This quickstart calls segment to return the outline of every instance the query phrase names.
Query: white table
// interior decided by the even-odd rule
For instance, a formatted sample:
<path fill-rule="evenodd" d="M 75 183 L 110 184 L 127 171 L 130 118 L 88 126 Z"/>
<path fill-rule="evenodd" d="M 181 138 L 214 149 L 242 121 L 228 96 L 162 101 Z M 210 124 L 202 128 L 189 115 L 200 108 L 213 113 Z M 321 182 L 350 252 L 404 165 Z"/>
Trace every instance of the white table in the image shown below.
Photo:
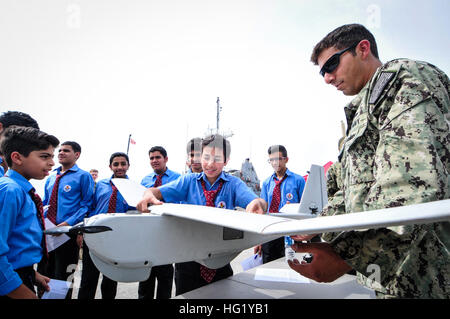
<path fill-rule="evenodd" d="M 287 282 L 282 282 L 255 280 L 255 274 L 258 269 L 271 269 L 277 271 L 290 270 L 295 277 L 298 274 L 288 266 L 284 257 L 244 272 L 239 273 L 231 277 L 208 285 L 176 297 L 176 299 L 283 299 L 312 299 L 316 298 L 327 299 L 372 299 L 376 297 L 374 291 L 358 284 L 355 276 L 349 275 L 345 275 L 331 283 L 320 283 L 310 280 L 310 283 Z"/>

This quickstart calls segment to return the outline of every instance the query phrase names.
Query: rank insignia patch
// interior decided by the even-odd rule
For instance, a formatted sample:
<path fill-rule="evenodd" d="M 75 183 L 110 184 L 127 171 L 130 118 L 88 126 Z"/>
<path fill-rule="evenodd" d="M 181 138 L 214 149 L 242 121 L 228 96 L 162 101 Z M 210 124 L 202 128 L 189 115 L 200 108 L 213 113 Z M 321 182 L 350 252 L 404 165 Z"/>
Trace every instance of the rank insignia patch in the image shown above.
<path fill-rule="evenodd" d="M 381 95 L 383 91 L 386 86 L 390 81 L 395 74 L 396 73 L 390 72 L 382 72 L 378 78 L 371 93 L 369 101 L 369 104 L 375 104 Z"/>

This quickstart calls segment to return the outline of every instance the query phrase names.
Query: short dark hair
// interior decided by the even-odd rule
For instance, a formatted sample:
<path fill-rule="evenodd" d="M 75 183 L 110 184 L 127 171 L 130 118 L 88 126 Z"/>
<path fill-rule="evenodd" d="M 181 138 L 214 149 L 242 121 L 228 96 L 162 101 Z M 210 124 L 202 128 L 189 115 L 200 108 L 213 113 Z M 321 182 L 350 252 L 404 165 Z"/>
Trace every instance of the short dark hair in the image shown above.
<path fill-rule="evenodd" d="M 277 152 L 281 152 L 283 157 L 287 157 L 287 152 L 286 148 L 282 145 L 271 145 L 268 150 L 268 154 L 271 155 L 273 153 Z"/>
<path fill-rule="evenodd" d="M 114 159 L 114 158 L 119 157 L 125 157 L 128 164 L 129 164 L 129 158 L 127 154 L 122 152 L 116 152 L 114 153 L 110 156 L 109 163 L 111 165 Z"/>
<path fill-rule="evenodd" d="M 193 151 L 201 151 L 202 149 L 202 139 L 198 137 L 194 138 L 193 138 L 187 143 L 186 150 L 187 154 L 188 154 Z"/>
<path fill-rule="evenodd" d="M 71 146 L 74 152 L 80 152 L 81 154 L 81 147 L 77 142 L 71 141 L 67 141 L 63 143 L 62 142 L 61 146 L 63 145 L 67 145 Z"/>
<path fill-rule="evenodd" d="M 227 160 L 230 156 L 231 151 L 231 147 L 230 143 L 226 138 L 219 134 L 214 134 L 207 137 L 202 140 L 202 153 L 204 149 L 207 146 L 215 148 L 222 149 L 225 160 Z"/>
<path fill-rule="evenodd" d="M 14 111 L 8 111 L 3 113 L 0 117 L 0 123 L 2 123 L 4 129 L 8 128 L 10 126 L 14 125 L 19 126 L 32 127 L 38 129 L 39 129 L 39 126 L 36 120 L 35 120 L 28 114 L 22 112 Z"/>
<path fill-rule="evenodd" d="M 329 33 L 314 47 L 311 57 L 311 61 L 316 65 L 318 64 L 318 58 L 322 51 L 327 49 L 331 47 L 335 47 L 339 50 L 342 50 L 351 46 L 363 40 L 368 40 L 370 44 L 371 53 L 378 59 L 379 58 L 378 54 L 377 45 L 374 37 L 372 33 L 361 24 L 347 24 L 337 28 Z M 355 56 L 355 47 L 349 51 Z"/>
<path fill-rule="evenodd" d="M 16 151 L 27 158 L 31 152 L 38 150 L 46 150 L 49 146 L 57 147 L 60 141 L 54 136 L 41 131 L 33 127 L 11 126 L 4 133 L 0 146 L 0 148 L 5 156 L 5 160 L 10 168 L 12 164 L 11 154 Z"/>
<path fill-rule="evenodd" d="M 161 146 L 156 146 L 152 147 L 149 151 L 149 156 L 150 154 L 150 153 L 158 151 L 159 152 L 163 155 L 164 158 L 168 157 L 167 156 L 167 151 Z"/>

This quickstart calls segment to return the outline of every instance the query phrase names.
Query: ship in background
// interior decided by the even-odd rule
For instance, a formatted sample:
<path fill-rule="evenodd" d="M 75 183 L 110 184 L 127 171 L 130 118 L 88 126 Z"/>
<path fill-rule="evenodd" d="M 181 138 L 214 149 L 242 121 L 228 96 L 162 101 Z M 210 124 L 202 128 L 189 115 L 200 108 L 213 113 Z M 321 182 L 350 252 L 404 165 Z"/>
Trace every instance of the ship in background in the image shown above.
<path fill-rule="evenodd" d="M 239 178 L 246 183 L 246 185 L 252 189 L 255 194 L 259 197 L 261 192 L 260 180 L 259 180 L 256 172 L 252 163 L 251 163 L 249 158 L 246 158 L 242 164 L 242 165 L 240 170 L 232 169 L 226 170 L 226 172 L 230 174 Z"/>
<path fill-rule="evenodd" d="M 239 178 L 250 188 L 251 188 L 256 195 L 260 197 L 261 189 L 260 181 L 258 177 L 255 169 L 249 158 L 246 158 L 243 162 L 240 169 L 231 169 L 225 168 L 224 171 L 229 174 Z M 224 138 L 228 139 L 234 135 L 233 132 L 220 132 L 220 113 L 222 109 L 220 103 L 220 99 L 221 98 L 217 97 L 216 104 L 216 128 L 214 129 L 208 128 L 206 132 L 204 137 L 208 136 L 212 134 L 221 134 Z"/>

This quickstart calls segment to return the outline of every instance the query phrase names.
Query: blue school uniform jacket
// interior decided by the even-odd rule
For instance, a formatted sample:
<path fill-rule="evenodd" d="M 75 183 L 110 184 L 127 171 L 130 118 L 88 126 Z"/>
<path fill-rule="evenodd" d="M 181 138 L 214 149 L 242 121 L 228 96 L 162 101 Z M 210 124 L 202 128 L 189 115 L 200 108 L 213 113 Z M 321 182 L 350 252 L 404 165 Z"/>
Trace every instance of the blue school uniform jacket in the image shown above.
<path fill-rule="evenodd" d="M 178 173 L 171 170 L 167 168 L 162 177 L 162 185 L 166 184 L 177 179 L 182 175 Z M 154 184 L 156 180 L 158 174 L 154 172 L 144 177 L 141 182 L 142 185 L 148 188 L 153 187 Z"/>
<path fill-rule="evenodd" d="M 175 203 L 183 202 L 184 203 L 206 206 L 206 199 L 204 195 L 201 180 L 205 180 L 205 186 L 207 190 L 216 190 L 219 186 L 219 181 L 222 179 L 224 183 L 221 190 L 217 195 L 214 202 L 216 207 L 231 209 L 238 207 L 245 208 L 253 200 L 257 198 L 253 191 L 240 179 L 224 172 L 221 173 L 215 183 L 211 186 L 203 172 L 201 173 L 194 173 L 183 175 L 178 179 L 162 186 L 158 188 L 162 194 L 164 202 Z"/>
<path fill-rule="evenodd" d="M 14 270 L 19 268 L 31 266 L 39 262 L 42 258 L 43 251 L 41 244 L 43 237 L 43 233 L 37 213 L 37 209 L 31 197 L 28 193 L 33 187 L 29 181 L 20 174 L 10 168 L 4 176 L 0 178 L 0 295 L 5 295 L 11 292 L 20 286 L 23 283 L 19 276 Z"/>
<path fill-rule="evenodd" d="M 305 181 L 303 177 L 290 171 L 291 170 L 287 169 L 285 174 L 287 175 L 286 179 L 282 182 L 280 190 L 281 194 L 281 198 L 279 208 L 280 209 L 287 203 L 298 203 L 300 202 L 305 185 Z M 276 172 L 264 181 L 262 187 L 261 192 L 261 196 L 268 204 L 268 210 L 269 210 L 271 203 L 274 189 L 275 185 L 274 178 L 276 178 Z"/>
<path fill-rule="evenodd" d="M 59 224 L 65 221 L 72 226 L 82 221 L 86 216 L 92 204 L 94 189 L 94 181 L 91 175 L 87 172 L 81 169 L 75 164 L 60 180 L 58 191 L 57 212 L 56 223 Z M 56 178 L 56 174 L 51 176 L 46 180 L 45 187 L 45 196 L 43 202 L 44 205 L 48 205 Z M 62 168 L 60 167 L 54 170 L 59 174 Z"/>
<path fill-rule="evenodd" d="M 100 180 L 97 184 L 93 200 L 93 204 L 90 214 L 89 212 L 89 217 L 103 213 L 107 213 L 108 211 L 110 198 L 112 193 L 111 179 L 114 177 L 112 176 L 106 179 Z M 129 210 L 134 210 L 136 207 L 129 206 L 119 191 L 117 193 L 116 209 L 115 210 L 116 213 L 123 213 Z"/>

